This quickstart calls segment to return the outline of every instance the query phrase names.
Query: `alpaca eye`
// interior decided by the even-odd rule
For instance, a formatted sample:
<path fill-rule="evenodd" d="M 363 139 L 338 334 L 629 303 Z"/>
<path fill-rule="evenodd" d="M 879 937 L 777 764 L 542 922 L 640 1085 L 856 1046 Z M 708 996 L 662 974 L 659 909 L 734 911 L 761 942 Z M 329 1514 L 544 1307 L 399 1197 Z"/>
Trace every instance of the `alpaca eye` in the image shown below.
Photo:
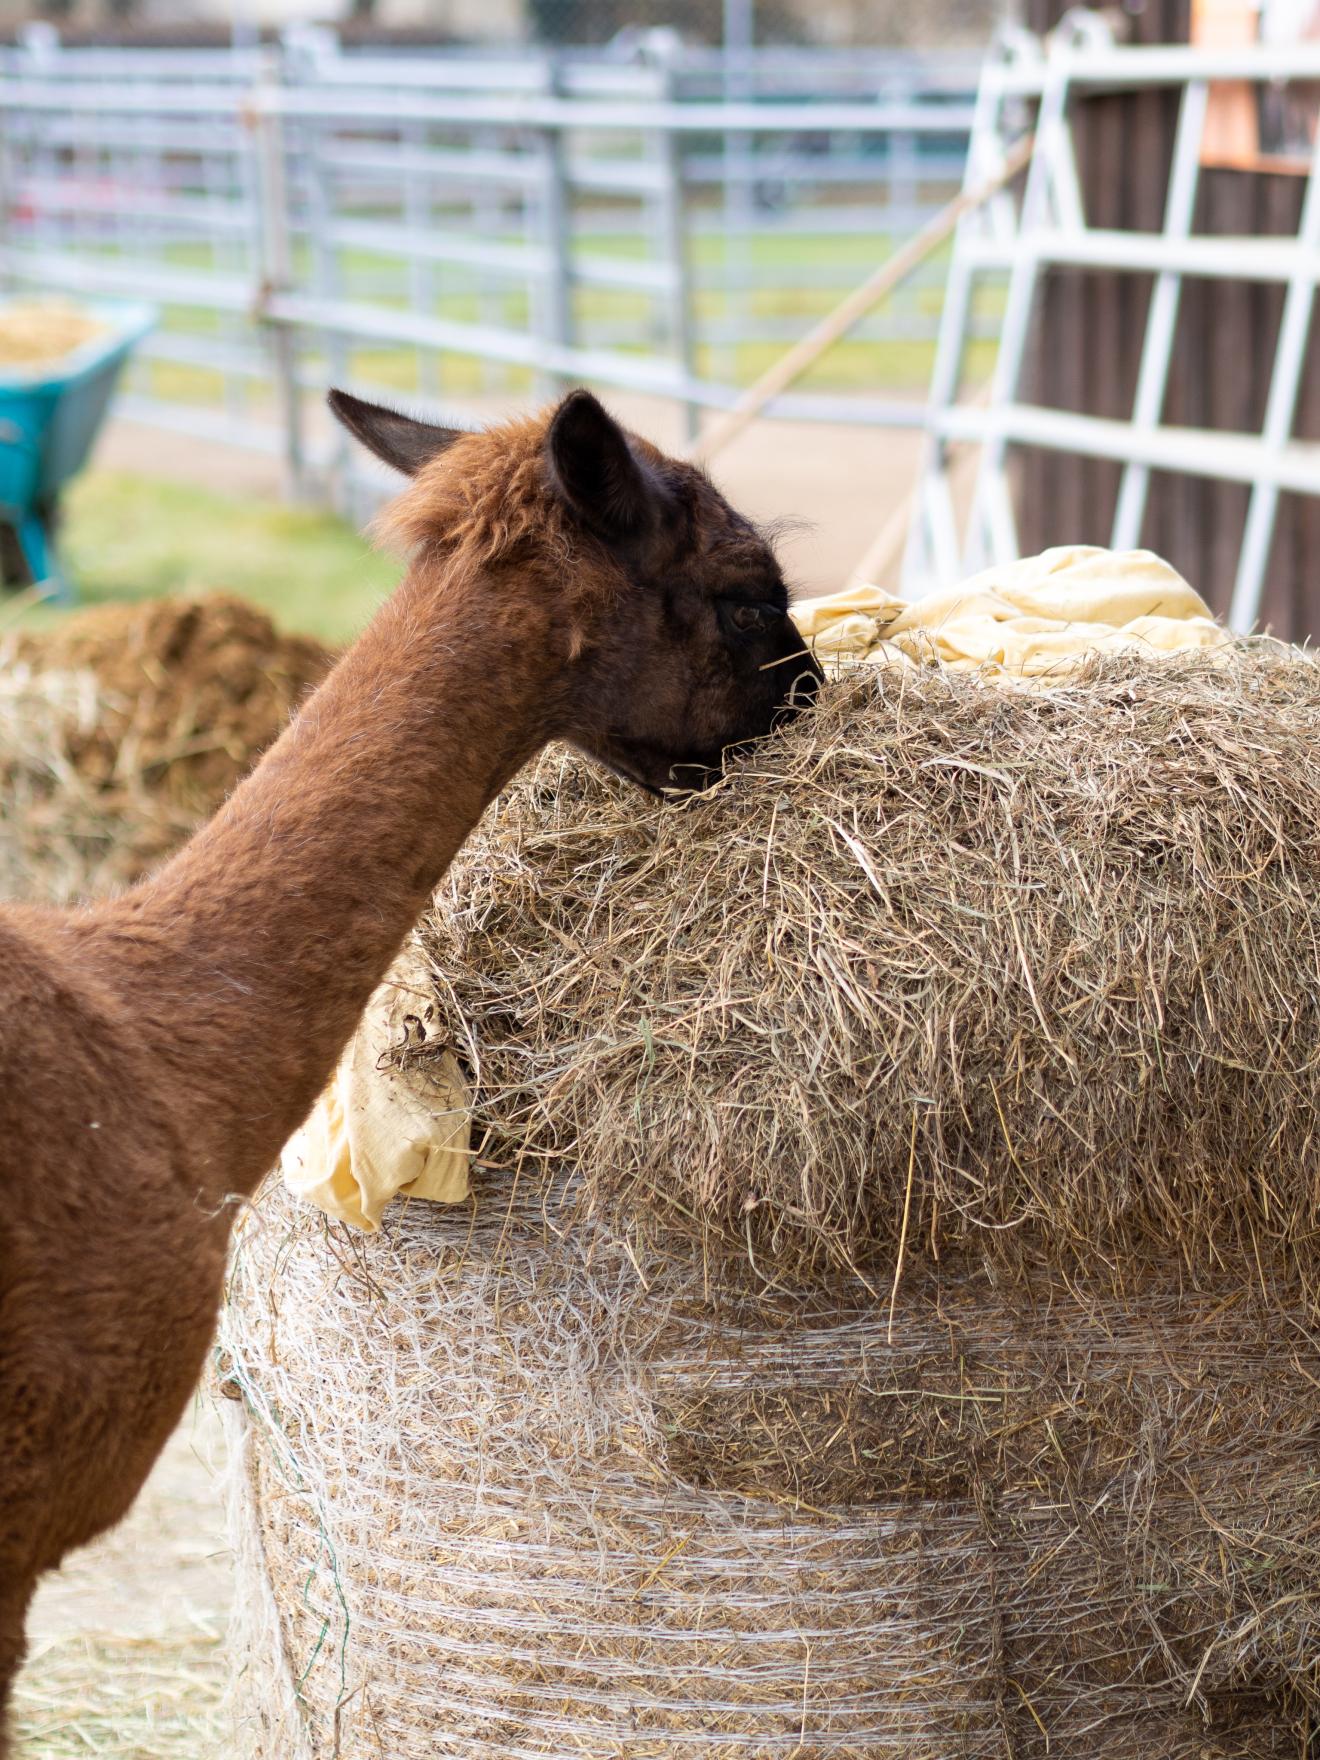
<path fill-rule="evenodd" d="M 777 607 L 762 603 L 752 603 L 735 601 L 730 604 L 730 617 L 734 627 L 741 632 L 747 633 L 765 629 L 774 621 L 778 620 L 781 615 Z"/>

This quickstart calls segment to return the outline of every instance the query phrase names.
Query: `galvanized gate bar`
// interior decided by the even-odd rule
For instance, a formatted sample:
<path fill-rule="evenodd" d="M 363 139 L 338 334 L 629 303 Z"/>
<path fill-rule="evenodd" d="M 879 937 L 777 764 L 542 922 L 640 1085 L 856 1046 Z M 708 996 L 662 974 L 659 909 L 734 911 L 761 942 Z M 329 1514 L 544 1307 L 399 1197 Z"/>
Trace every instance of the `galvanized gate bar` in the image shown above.
<path fill-rule="evenodd" d="M 1249 279 L 1258 282 L 1287 282 L 1293 277 L 1307 252 L 1297 239 L 1248 235 L 1190 236 L 1182 240 L 1159 233 L 1136 233 L 1088 227 L 1084 232 L 1050 228 L 1036 237 L 1035 252 L 1042 265 L 1101 269 L 1118 267 L 1134 273 L 1174 273 L 1181 277 L 1226 278 L 1244 274 L 1244 259 L 1250 257 Z M 982 239 L 970 240 L 966 248 L 969 263 L 979 271 L 1011 269 L 1017 247 L 1013 239 Z"/>
<path fill-rule="evenodd" d="M 1064 132 L 1068 88 L 1065 70 L 1056 64 L 1047 71 L 1037 119 L 1034 150 L 1027 170 L 1019 230 L 1019 244 L 1012 264 L 998 350 L 991 385 L 992 404 L 1011 402 L 1018 389 L 1039 274 L 1039 264 L 1033 248 L 1035 232 L 1044 226 L 1055 186 L 1054 164 Z M 994 559 L 1018 554 L 1016 525 L 1006 471 L 1007 449 L 1005 437 L 990 430 L 984 449 L 969 522 L 968 565 L 973 570 Z M 1066 216 L 1074 225 L 1079 216 L 1074 212 Z"/>
<path fill-rule="evenodd" d="M 1152 292 L 1132 416 L 1133 425 L 1144 434 L 1158 424 L 1164 405 L 1182 283 L 1181 271 L 1168 268 L 1159 274 Z M 1164 235 L 1171 241 L 1184 241 L 1191 232 L 1199 182 L 1200 154 L 1208 96 L 1207 82 L 1195 81 L 1186 86 L 1181 103 L 1164 220 Z M 1121 479 L 1111 537 L 1111 547 L 1124 550 L 1138 546 L 1149 489 L 1149 466 L 1132 458 L 1127 464 Z"/>
<path fill-rule="evenodd" d="M 565 97 L 426 96 L 371 90 L 338 91 L 285 85 L 253 88 L 242 95 L 242 103 L 284 117 L 308 116 L 351 125 L 375 117 L 394 123 L 429 122 L 442 127 L 493 126 L 516 129 L 568 129 L 597 132 L 636 132 L 641 106 Z M 659 101 L 645 105 L 645 125 L 677 134 L 781 134 L 855 131 L 863 135 L 897 132 L 956 134 L 969 130 L 974 115 L 969 105 L 921 105 L 895 102 L 814 104 L 783 101 L 732 104 Z M 102 82 L 33 80 L 0 73 L 0 109 L 65 113 L 114 111 L 154 117 L 233 113 L 236 91 L 225 85 L 115 86 L 111 95 Z"/>
<path fill-rule="evenodd" d="M 1012 268 L 1011 247 L 1018 230 L 1013 198 L 1005 192 L 986 211 L 976 210 L 965 217 L 956 229 L 928 394 L 928 411 L 941 413 L 956 402 L 961 384 L 965 349 L 972 330 L 972 299 L 978 273 L 983 273 L 975 255 L 984 246 L 1003 253 L 1002 268 Z M 945 440 L 936 422 L 928 416 L 925 445 L 902 562 L 903 581 L 956 578 L 960 562 L 953 502 L 947 479 Z M 1022 58 L 1040 64 L 1040 47 L 1036 38 L 1010 27 L 996 42 L 979 84 L 964 178 L 964 190 L 1002 169 L 1008 150 L 1002 95 L 991 75 L 1001 63 Z"/>
<path fill-rule="evenodd" d="M 1310 332 L 1320 261 L 1320 131 L 1314 147 L 1298 235 L 1302 250 L 1286 293 L 1262 433 L 1265 444 L 1272 449 L 1283 449 L 1291 434 L 1306 346 Z M 1248 508 L 1229 617 L 1232 628 L 1249 630 L 1258 619 L 1262 589 L 1274 532 L 1280 484 L 1264 476 L 1254 486 Z M 1320 493 L 1320 482 L 1311 492 Z"/>
<path fill-rule="evenodd" d="M 1134 459 L 1150 468 L 1176 471 L 1193 476 L 1247 484 L 1263 483 L 1299 493 L 1320 494 L 1320 442 L 1289 441 L 1277 446 L 1261 435 L 1246 435 L 1169 425 L 1138 431 L 1129 421 L 1092 417 L 1026 403 L 984 407 L 965 405 L 948 412 L 942 431 L 951 439 L 987 442 L 995 439 L 1123 463 Z"/>
<path fill-rule="evenodd" d="M 337 463 L 356 470 L 319 420 L 299 437 L 303 407 L 331 373 L 370 395 L 408 393 L 406 351 L 415 351 L 417 392 L 436 401 L 451 389 L 450 361 L 471 357 L 482 389 L 509 387 L 538 371 L 557 382 L 584 377 L 681 401 L 693 426 L 697 408 L 729 409 L 739 387 L 709 380 L 712 347 L 740 366 L 744 343 L 777 344 L 798 334 L 802 320 L 747 299 L 743 324 L 730 326 L 726 303 L 759 285 L 759 264 L 749 253 L 745 274 L 692 257 L 692 244 L 723 224 L 708 196 L 725 171 L 700 138 L 713 125 L 741 141 L 739 201 L 755 227 L 785 240 L 808 227 L 842 239 L 920 225 L 962 172 L 956 142 L 971 113 L 969 65 L 903 55 L 878 79 L 883 57 L 823 57 L 830 96 L 805 101 L 804 57 L 751 58 L 751 82 L 733 110 L 719 103 L 718 56 L 637 68 L 534 56 L 525 61 L 344 55 L 330 32 L 298 27 L 274 53 L 65 51 L 49 30 L 0 55 L 4 144 L 26 216 L 2 239 L 0 271 L 8 282 L 150 295 L 167 306 L 165 323 L 140 351 L 121 407 L 174 427 L 269 450 L 271 365 L 280 423 L 293 423 L 289 464 L 309 486 Z M 776 397 L 767 415 L 916 426 L 919 406 L 847 389 Z M 925 291 L 939 276 L 914 284 L 859 336 L 935 340 Z M 854 284 L 851 265 L 797 255 L 791 285 L 812 299 Z M 216 392 L 179 389 L 181 367 L 212 368 Z M 610 249 L 617 231 L 642 235 L 643 251 Z M 386 348 L 383 383 L 361 382 Z M 763 212 L 764 179 L 781 192 Z M 823 160 L 814 146 L 824 129 L 832 149 Z M 579 236 L 585 226 L 606 231 L 601 243 Z M 278 169 L 265 144 L 280 137 Z M 275 189 L 284 213 L 265 212 Z"/>

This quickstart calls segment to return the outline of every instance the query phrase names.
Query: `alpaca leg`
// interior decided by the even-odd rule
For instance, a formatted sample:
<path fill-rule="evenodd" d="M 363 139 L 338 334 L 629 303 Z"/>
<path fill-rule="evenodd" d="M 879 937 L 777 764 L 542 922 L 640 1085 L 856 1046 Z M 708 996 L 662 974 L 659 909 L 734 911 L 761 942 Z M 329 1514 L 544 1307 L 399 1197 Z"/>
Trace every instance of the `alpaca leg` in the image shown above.
<path fill-rule="evenodd" d="M 26 1618 L 34 1587 L 32 1580 L 19 1584 L 0 1584 L 0 1760 L 6 1760 L 10 1753 L 9 1712 L 13 1686 L 26 1650 Z"/>

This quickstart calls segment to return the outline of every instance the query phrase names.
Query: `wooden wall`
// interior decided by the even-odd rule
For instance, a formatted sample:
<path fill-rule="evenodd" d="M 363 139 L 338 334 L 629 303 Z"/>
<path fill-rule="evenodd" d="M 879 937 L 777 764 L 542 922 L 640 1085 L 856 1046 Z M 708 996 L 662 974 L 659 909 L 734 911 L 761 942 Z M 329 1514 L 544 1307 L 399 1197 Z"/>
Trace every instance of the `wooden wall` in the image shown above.
<path fill-rule="evenodd" d="M 1122 419 L 1131 414 L 1152 276 L 1055 270 L 1044 283 L 1023 390 L 1026 398 L 1050 406 Z M 1163 420 L 1172 424 L 1250 432 L 1262 421 L 1284 291 L 1244 281 L 1188 280 L 1183 287 Z M 1156 92 L 1077 100 L 1075 131 L 1087 218 L 1091 225 L 1160 229 L 1177 112 L 1177 94 Z M 1183 476 L 1172 470 L 1153 474 L 1142 541 L 1172 561 L 1221 613 L 1229 604 L 1248 495 L 1247 488 Z M 1108 543 L 1120 466 L 1023 448 L 1018 459 L 1020 533 L 1025 553 L 1063 542 Z M 1289 639 L 1320 638 L 1320 498 L 1284 495 L 1281 501 L 1262 607 L 1261 623 Z M 1195 232 L 1243 235 L 1295 233 L 1305 179 L 1206 168 L 1202 172 Z M 1187 41 L 1188 0 L 1151 0 L 1128 20 L 1130 42 Z M 1320 439 L 1320 359 L 1307 366 L 1294 432 L 1298 438 Z M 1064 9 L 1058 0 L 1027 0 L 1027 21 L 1035 31 L 1049 29 Z"/>

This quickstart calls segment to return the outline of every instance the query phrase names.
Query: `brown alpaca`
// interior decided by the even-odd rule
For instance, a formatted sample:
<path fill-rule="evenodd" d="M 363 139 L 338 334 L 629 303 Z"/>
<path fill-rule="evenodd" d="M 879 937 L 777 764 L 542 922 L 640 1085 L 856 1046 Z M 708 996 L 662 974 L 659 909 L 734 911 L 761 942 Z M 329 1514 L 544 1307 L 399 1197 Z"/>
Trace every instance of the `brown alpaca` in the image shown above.
<path fill-rule="evenodd" d="M 115 901 L 74 912 L 19 908 L 0 913 L 0 1714 L 22 1655 L 25 1614 L 38 1575 L 124 1515 L 193 1390 L 213 1333 L 235 1194 L 250 1194 L 312 1105 L 376 986 L 447 866 L 493 796 L 546 741 L 563 738 L 650 790 L 714 770 L 728 744 L 767 732 L 797 683 L 810 695 L 815 671 L 789 618 L 783 579 L 767 546 L 700 473 L 624 433 L 589 394 L 577 391 L 547 416 L 473 436 L 434 428 L 334 392 L 334 412 L 376 453 L 414 478 L 391 517 L 414 559 L 400 588 L 228 804 L 158 875 Z"/>

